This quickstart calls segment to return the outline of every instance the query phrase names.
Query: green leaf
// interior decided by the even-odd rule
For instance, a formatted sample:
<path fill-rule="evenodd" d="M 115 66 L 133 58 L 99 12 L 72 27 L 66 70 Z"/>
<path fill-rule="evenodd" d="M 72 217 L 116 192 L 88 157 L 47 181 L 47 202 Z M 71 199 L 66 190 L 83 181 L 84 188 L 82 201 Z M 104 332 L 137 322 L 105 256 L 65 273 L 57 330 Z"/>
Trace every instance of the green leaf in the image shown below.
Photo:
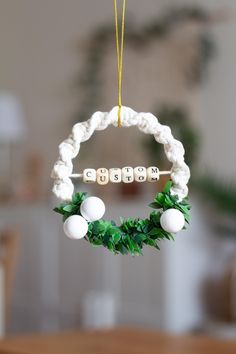
<path fill-rule="evenodd" d="M 173 184 L 173 183 L 170 179 L 165 185 L 163 191 L 163 193 L 168 193 L 170 190 Z"/>
<path fill-rule="evenodd" d="M 156 226 L 159 226 L 160 228 L 160 219 L 161 215 L 160 212 L 152 212 L 150 215 L 150 219 L 152 223 Z"/>
<path fill-rule="evenodd" d="M 155 201 L 161 206 L 162 206 L 165 199 L 165 194 L 163 193 L 158 193 L 155 198 Z"/>
<path fill-rule="evenodd" d="M 129 252 L 129 251 L 126 247 L 126 245 L 125 247 L 122 243 L 118 248 L 118 249 L 122 255 L 128 254 Z"/>
<path fill-rule="evenodd" d="M 157 202 L 153 202 L 149 204 L 149 207 L 156 209 L 159 209 L 160 207 L 160 206 Z"/>
<path fill-rule="evenodd" d="M 68 213 L 73 213 L 76 209 L 77 211 L 77 206 L 76 206 L 72 204 L 67 204 L 67 205 L 63 207 L 63 211 L 66 211 Z"/>
<path fill-rule="evenodd" d="M 149 238 L 150 239 L 146 239 L 145 242 L 147 245 L 154 247 L 156 246 L 156 241 Z"/>
<path fill-rule="evenodd" d="M 87 197 L 87 193 L 83 192 L 81 193 L 77 193 L 73 194 L 72 199 L 72 203 L 75 204 L 81 204 L 83 200 Z"/>
<path fill-rule="evenodd" d="M 101 221 L 95 221 L 93 224 L 93 232 L 96 234 L 101 234 L 105 232 L 106 230 L 106 225 Z"/>
<path fill-rule="evenodd" d="M 121 238 L 121 234 L 117 233 L 112 235 L 112 241 L 115 243 L 113 244 L 117 244 L 120 240 Z"/>
<path fill-rule="evenodd" d="M 110 236 L 107 232 L 104 236 L 103 241 L 104 245 L 108 246 L 108 244 L 110 241 Z"/>
<path fill-rule="evenodd" d="M 156 227 L 155 227 L 149 231 L 148 234 L 148 235 L 152 236 L 153 235 L 157 235 L 160 229 L 159 229 Z"/>
<path fill-rule="evenodd" d="M 60 207 L 56 207 L 52 210 L 58 213 L 63 215 L 64 213 L 63 209 Z"/>
<path fill-rule="evenodd" d="M 107 248 L 111 251 L 114 252 L 114 248 L 113 245 L 111 241 L 110 240 L 107 244 Z"/>
<path fill-rule="evenodd" d="M 185 220 L 189 225 L 190 222 L 190 215 L 186 214 L 184 216 Z"/>
<path fill-rule="evenodd" d="M 170 196 L 166 195 L 164 201 L 166 209 L 167 208 L 172 208 L 173 207 L 175 202 L 174 202 Z"/>
<path fill-rule="evenodd" d="M 134 252 L 136 248 L 136 244 L 134 240 L 132 238 L 128 237 L 127 236 L 127 240 L 129 248 L 131 252 L 131 253 L 135 253 Z"/>
<path fill-rule="evenodd" d="M 140 243 L 144 241 L 144 240 L 148 237 L 144 234 L 139 233 L 135 235 L 134 238 L 135 242 L 139 244 Z"/>
<path fill-rule="evenodd" d="M 178 207 L 177 205 L 177 209 L 178 209 L 183 212 L 183 213 L 188 215 L 189 213 L 189 208 L 186 206 L 179 205 Z"/>
<path fill-rule="evenodd" d="M 94 247 L 98 247 L 102 245 L 103 244 L 102 240 L 98 239 L 96 239 L 92 241 L 92 244 Z"/>
<path fill-rule="evenodd" d="M 133 248 L 133 253 L 136 254 L 142 254 L 141 251 L 141 249 L 139 245 L 132 239 L 129 240 L 131 241 Z"/>

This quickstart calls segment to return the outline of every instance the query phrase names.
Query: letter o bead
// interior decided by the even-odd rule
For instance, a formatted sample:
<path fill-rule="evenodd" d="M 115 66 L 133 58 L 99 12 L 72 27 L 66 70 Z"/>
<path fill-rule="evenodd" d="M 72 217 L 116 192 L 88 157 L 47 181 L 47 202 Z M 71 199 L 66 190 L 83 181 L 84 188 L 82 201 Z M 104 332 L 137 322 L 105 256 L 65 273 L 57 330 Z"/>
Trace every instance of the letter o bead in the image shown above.
<path fill-rule="evenodd" d="M 147 178 L 147 172 L 145 167 L 139 166 L 134 168 L 134 177 L 136 182 L 145 182 Z"/>
<path fill-rule="evenodd" d="M 122 170 L 122 182 L 125 183 L 132 183 L 134 180 L 134 171 L 132 167 L 126 166 L 128 167 L 123 167 Z"/>
<path fill-rule="evenodd" d="M 160 176 L 159 171 L 159 169 L 157 167 L 153 166 L 147 168 L 147 178 L 148 182 L 156 182 L 158 181 Z"/>
<path fill-rule="evenodd" d="M 107 169 L 105 168 L 100 168 L 98 169 L 97 170 L 97 183 L 100 185 L 106 185 L 109 181 L 109 174 Z"/>
<path fill-rule="evenodd" d="M 88 168 L 83 171 L 83 182 L 86 183 L 95 183 L 96 181 L 96 170 L 91 168 Z"/>
<path fill-rule="evenodd" d="M 120 183 L 121 181 L 121 169 L 119 168 L 113 168 L 109 169 L 109 178 L 111 183 Z"/>

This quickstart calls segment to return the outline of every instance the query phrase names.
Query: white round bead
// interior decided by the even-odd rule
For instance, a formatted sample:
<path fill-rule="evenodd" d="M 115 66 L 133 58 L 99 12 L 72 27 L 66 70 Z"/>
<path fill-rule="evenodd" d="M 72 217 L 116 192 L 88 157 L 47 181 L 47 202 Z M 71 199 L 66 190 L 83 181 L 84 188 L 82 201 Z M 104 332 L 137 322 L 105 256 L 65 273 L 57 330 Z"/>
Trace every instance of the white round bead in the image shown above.
<path fill-rule="evenodd" d="M 82 216 L 78 215 L 73 215 L 69 217 L 68 217 L 64 223 L 64 231 L 67 236 L 72 239 L 80 239 L 84 237 L 87 233 L 88 229 L 88 224 L 87 222 Z"/>
<path fill-rule="evenodd" d="M 171 233 L 175 233 L 179 231 L 184 227 L 185 221 L 184 215 L 179 210 L 172 208 L 172 209 L 165 210 L 161 216 L 160 221 L 161 227 L 166 231 Z"/>
<path fill-rule="evenodd" d="M 84 218 L 90 222 L 98 220 L 102 218 L 105 212 L 105 205 L 103 201 L 100 198 L 96 197 L 88 197 L 88 198 L 84 200 L 81 204 L 80 209 L 81 214 Z"/>

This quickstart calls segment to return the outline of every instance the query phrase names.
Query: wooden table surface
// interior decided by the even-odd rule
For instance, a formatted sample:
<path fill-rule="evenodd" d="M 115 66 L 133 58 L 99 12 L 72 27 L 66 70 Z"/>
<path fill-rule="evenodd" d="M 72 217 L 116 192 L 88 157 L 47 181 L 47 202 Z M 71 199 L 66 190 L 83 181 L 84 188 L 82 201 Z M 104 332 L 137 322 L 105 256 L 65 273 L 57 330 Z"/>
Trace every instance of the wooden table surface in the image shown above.
<path fill-rule="evenodd" d="M 22 336 L 5 339 L 0 342 L 0 354 L 236 354 L 236 342 L 223 341 L 206 337 L 196 336 L 173 336 L 154 331 L 131 329 L 113 329 L 115 330 L 64 332 L 55 334 Z"/>

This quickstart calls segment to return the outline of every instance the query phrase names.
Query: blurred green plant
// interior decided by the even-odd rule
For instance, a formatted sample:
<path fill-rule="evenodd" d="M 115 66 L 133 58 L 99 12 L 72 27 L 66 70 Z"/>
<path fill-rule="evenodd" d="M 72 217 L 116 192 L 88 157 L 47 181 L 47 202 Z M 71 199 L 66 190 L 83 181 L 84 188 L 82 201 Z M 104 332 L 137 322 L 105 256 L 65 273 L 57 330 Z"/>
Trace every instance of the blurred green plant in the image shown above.
<path fill-rule="evenodd" d="M 213 175 L 206 175 L 193 179 L 193 187 L 198 191 L 199 191 L 204 198 L 206 204 L 207 201 L 223 214 L 227 214 L 230 216 L 236 217 L 236 185 L 232 183 L 226 182 L 221 183 L 220 178 L 213 177 Z"/>
<path fill-rule="evenodd" d="M 170 126 L 175 137 L 183 143 L 185 150 L 185 156 L 186 162 L 191 168 L 192 176 L 190 180 L 191 188 L 200 194 L 204 199 L 206 201 L 217 210 L 221 210 L 222 214 L 228 214 L 232 216 L 236 216 L 236 185 L 229 182 L 221 182 L 220 178 L 214 177 L 213 173 L 209 173 L 206 175 L 199 175 L 196 170 L 196 166 L 201 140 L 201 134 L 191 123 L 187 112 L 184 107 L 179 106 L 175 106 L 171 105 L 163 105 L 156 113 L 157 116 L 162 124 Z M 144 143 L 149 159 L 150 157 L 152 163 L 158 158 L 159 164 L 165 168 L 167 161 L 162 145 L 156 143 L 152 136 L 148 136 L 144 138 Z"/>
<path fill-rule="evenodd" d="M 200 142 L 200 136 L 198 130 L 192 125 L 188 115 L 187 111 L 184 107 L 178 106 L 168 105 L 166 104 L 161 106 L 159 110 L 154 110 L 155 114 L 160 120 L 161 124 L 168 125 L 173 130 L 175 138 L 181 141 L 185 149 L 185 155 L 186 163 L 193 169 L 197 159 Z M 151 136 L 147 136 L 144 140 L 144 145 L 146 149 L 148 156 L 152 161 L 151 162 L 155 161 L 158 155 L 158 162 L 164 169 L 167 162 L 165 153 L 162 145 L 156 143 L 155 139 Z"/>

